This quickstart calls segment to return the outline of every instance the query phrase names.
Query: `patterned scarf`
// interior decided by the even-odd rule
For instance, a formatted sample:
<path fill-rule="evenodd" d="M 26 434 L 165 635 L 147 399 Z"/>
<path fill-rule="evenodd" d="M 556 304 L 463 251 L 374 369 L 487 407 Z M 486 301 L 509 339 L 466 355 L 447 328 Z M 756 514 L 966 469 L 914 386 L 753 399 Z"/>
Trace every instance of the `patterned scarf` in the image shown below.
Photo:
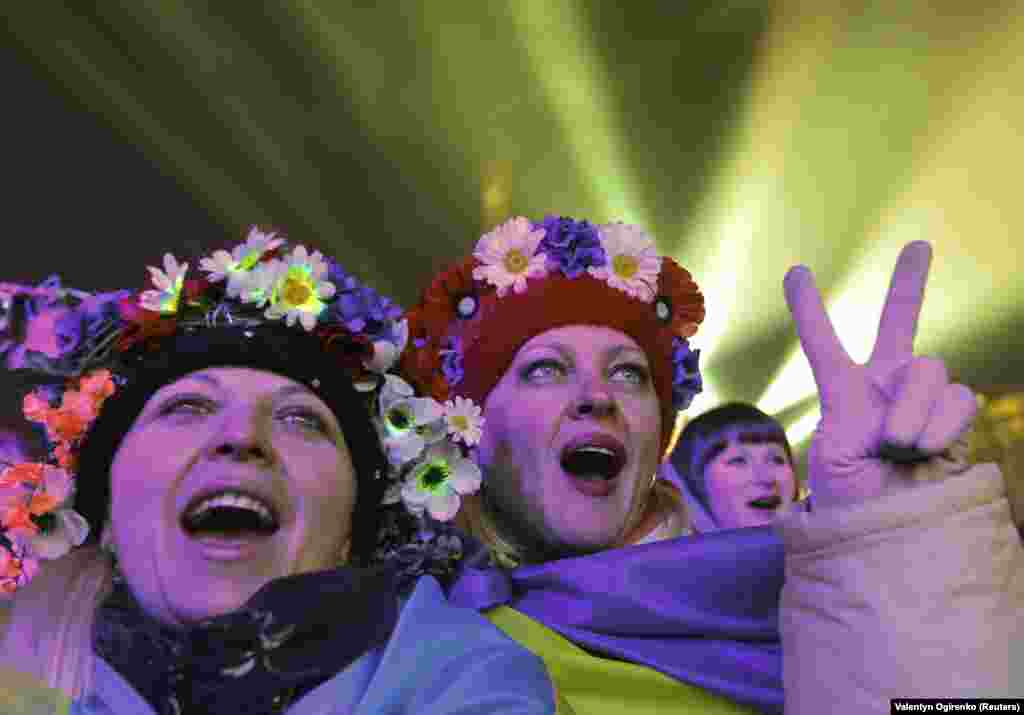
<path fill-rule="evenodd" d="M 124 581 L 118 581 L 98 611 L 94 631 L 94 650 L 131 684 L 161 715 L 218 712 L 261 714 L 281 712 L 296 700 L 346 667 L 366 652 L 387 642 L 399 615 L 391 570 L 342 568 L 281 578 L 268 583 L 239 610 L 182 628 L 169 627 L 146 614 Z"/>

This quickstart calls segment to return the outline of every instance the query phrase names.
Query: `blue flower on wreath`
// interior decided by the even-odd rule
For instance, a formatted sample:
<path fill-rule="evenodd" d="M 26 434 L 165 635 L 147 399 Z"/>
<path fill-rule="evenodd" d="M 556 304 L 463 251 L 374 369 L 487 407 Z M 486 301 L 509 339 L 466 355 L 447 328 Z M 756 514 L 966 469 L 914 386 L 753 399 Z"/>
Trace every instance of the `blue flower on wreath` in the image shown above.
<path fill-rule="evenodd" d="M 362 333 L 373 339 L 390 339 L 395 336 L 387 334 L 389 324 L 400 319 L 403 313 L 402 308 L 389 298 L 382 296 L 370 287 L 361 284 L 349 276 L 343 276 L 332 308 L 338 320 L 344 324 L 346 328 L 354 333 Z"/>
<path fill-rule="evenodd" d="M 695 396 L 701 392 L 703 388 L 702 377 L 699 370 L 699 360 L 700 350 L 694 350 L 690 348 L 688 340 L 676 336 L 673 340 L 672 362 L 673 366 L 673 379 L 672 392 L 673 406 L 678 410 L 687 409 Z"/>
<path fill-rule="evenodd" d="M 585 220 L 576 221 L 568 217 L 546 216 L 542 223 L 533 226 L 545 228 L 545 236 L 538 245 L 537 252 L 544 252 L 547 257 L 547 267 L 549 271 L 559 270 L 571 280 L 586 272 L 587 267 L 600 267 L 606 264 L 606 257 L 597 228 Z"/>
<path fill-rule="evenodd" d="M 441 369 L 444 376 L 449 385 L 453 386 L 458 384 L 463 379 L 464 373 L 464 369 L 462 347 L 460 338 L 456 336 L 450 336 L 445 339 L 439 352 L 441 359 Z"/>

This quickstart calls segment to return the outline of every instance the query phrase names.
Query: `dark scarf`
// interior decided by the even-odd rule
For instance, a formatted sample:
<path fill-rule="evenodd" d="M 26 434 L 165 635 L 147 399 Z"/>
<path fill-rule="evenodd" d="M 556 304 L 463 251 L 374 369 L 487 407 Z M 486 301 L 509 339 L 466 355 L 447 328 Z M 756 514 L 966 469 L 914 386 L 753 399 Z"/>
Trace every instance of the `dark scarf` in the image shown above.
<path fill-rule="evenodd" d="M 194 713 L 277 713 L 372 649 L 387 642 L 398 617 L 398 602 L 390 570 L 343 568 L 282 578 L 268 583 L 239 610 L 183 628 L 173 628 L 156 621 L 143 610 L 126 584 L 119 582 L 98 610 L 93 639 L 95 652 L 127 680 L 160 715 L 190 715 Z"/>
<path fill-rule="evenodd" d="M 659 541 L 507 570 L 487 567 L 478 554 L 468 560 L 449 597 L 453 603 L 483 610 L 507 604 L 594 654 L 649 666 L 669 676 L 774 714 L 782 711 L 781 647 L 778 628 L 779 602 L 784 573 L 782 544 L 768 526 Z"/>

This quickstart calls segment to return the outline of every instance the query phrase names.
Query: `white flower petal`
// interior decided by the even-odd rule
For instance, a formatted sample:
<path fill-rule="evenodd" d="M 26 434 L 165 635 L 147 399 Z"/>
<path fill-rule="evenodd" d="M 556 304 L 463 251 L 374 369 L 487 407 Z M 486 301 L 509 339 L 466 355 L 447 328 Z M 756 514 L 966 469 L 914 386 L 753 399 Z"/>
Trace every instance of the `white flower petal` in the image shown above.
<path fill-rule="evenodd" d="M 461 503 L 459 495 L 453 490 L 443 489 L 431 495 L 427 503 L 427 509 L 432 517 L 440 521 L 450 521 L 457 513 Z"/>
<path fill-rule="evenodd" d="M 425 441 L 412 429 L 400 436 L 386 438 L 384 445 L 391 463 L 395 466 L 401 466 L 418 457 L 426 446 Z"/>
<path fill-rule="evenodd" d="M 169 291 L 172 287 L 172 283 L 169 277 L 161 270 L 151 266 L 147 266 L 147 268 L 150 272 L 153 285 L 162 291 Z"/>
<path fill-rule="evenodd" d="M 57 512 L 57 517 L 62 525 L 62 529 L 73 546 L 78 546 L 82 544 L 88 536 L 90 529 L 89 524 L 82 515 L 71 509 L 63 509 Z"/>
<path fill-rule="evenodd" d="M 161 303 L 162 297 L 162 293 L 155 291 L 146 291 L 141 294 L 139 302 L 140 305 L 147 310 L 156 312 L 160 312 L 162 309 Z"/>
<path fill-rule="evenodd" d="M 408 402 L 417 425 L 426 425 L 437 421 L 443 418 L 444 412 L 443 406 L 433 398 L 425 397 L 423 398 L 409 398 Z"/>
<path fill-rule="evenodd" d="M 412 396 L 415 392 L 413 387 L 407 382 L 399 376 L 392 374 L 388 374 L 385 379 L 385 384 L 383 389 L 403 397 Z"/>
<path fill-rule="evenodd" d="M 463 495 L 475 493 L 479 489 L 482 482 L 482 472 L 474 462 L 463 458 L 452 458 L 449 463 L 451 471 L 449 482 L 454 490 Z"/>
<path fill-rule="evenodd" d="M 404 318 L 395 326 L 394 330 L 397 343 L 396 349 L 400 353 L 402 353 L 407 345 L 409 332 L 408 327 L 408 320 Z"/>
<path fill-rule="evenodd" d="M 374 349 L 374 353 L 371 359 L 364 361 L 364 366 L 369 370 L 382 373 L 388 371 L 395 363 L 400 355 L 399 351 L 391 342 L 384 340 L 380 340 L 373 343 Z"/>
<path fill-rule="evenodd" d="M 317 316 L 311 312 L 305 311 L 296 311 L 299 315 L 299 319 L 302 325 L 307 332 L 311 332 L 315 328 L 317 320 Z"/>

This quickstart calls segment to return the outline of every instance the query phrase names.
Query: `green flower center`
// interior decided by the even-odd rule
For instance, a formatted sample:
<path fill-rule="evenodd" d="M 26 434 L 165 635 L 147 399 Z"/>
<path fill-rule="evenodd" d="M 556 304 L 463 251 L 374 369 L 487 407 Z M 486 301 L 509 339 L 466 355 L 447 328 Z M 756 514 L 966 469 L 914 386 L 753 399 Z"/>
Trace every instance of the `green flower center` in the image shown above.
<path fill-rule="evenodd" d="M 50 512 L 33 517 L 33 520 L 43 533 L 48 533 L 56 527 L 56 516 L 51 512 Z"/>
<path fill-rule="evenodd" d="M 401 407 L 394 407 L 387 412 L 386 420 L 389 427 L 392 431 L 400 433 L 408 430 L 412 425 L 413 421 L 411 413 L 407 408 Z"/>
<path fill-rule="evenodd" d="M 449 422 L 454 429 L 460 432 L 466 432 L 469 428 L 469 421 L 465 415 L 453 415 L 449 417 Z"/>
<path fill-rule="evenodd" d="M 505 269 L 510 273 L 517 274 L 525 271 L 529 262 L 526 256 L 518 249 L 512 249 L 506 253 L 503 261 Z"/>
<path fill-rule="evenodd" d="M 447 482 L 450 476 L 450 466 L 443 460 L 435 460 L 421 466 L 417 475 L 417 483 L 419 490 L 432 493 L 436 491 Z"/>
<path fill-rule="evenodd" d="M 639 269 L 639 261 L 634 257 L 629 255 L 621 254 L 614 257 L 612 263 L 613 270 L 617 276 L 626 279 L 630 279 L 636 274 Z"/>
<path fill-rule="evenodd" d="M 251 270 L 258 262 L 262 255 L 262 251 L 250 251 L 244 256 L 233 266 L 228 270 L 239 271 L 244 271 Z"/>

